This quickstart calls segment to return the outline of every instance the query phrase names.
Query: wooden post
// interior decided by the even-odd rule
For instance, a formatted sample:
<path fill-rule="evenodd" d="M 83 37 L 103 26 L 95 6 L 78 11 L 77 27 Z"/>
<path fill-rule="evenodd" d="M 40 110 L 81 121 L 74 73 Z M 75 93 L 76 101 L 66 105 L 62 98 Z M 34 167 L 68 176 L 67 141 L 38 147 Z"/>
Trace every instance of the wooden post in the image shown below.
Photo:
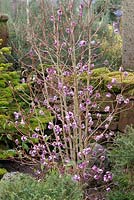
<path fill-rule="evenodd" d="M 123 11 L 122 28 L 123 45 L 123 49 L 122 51 L 123 55 L 122 58 L 122 62 L 124 69 L 129 70 L 133 70 L 134 72 L 134 0 L 123 0 Z"/>

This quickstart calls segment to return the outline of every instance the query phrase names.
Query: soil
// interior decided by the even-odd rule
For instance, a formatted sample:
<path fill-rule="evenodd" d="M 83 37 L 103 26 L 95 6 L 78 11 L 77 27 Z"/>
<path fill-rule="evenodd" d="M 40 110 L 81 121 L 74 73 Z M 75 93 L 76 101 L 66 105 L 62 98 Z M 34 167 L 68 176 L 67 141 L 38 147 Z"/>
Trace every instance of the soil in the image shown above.
<path fill-rule="evenodd" d="M 4 160 L 0 159 L 0 168 L 4 168 L 9 172 L 17 172 L 29 174 L 35 177 L 37 176 L 36 173 L 37 169 L 39 169 L 39 166 L 36 164 L 27 164 L 21 161 L 12 159 L 8 159 Z"/>

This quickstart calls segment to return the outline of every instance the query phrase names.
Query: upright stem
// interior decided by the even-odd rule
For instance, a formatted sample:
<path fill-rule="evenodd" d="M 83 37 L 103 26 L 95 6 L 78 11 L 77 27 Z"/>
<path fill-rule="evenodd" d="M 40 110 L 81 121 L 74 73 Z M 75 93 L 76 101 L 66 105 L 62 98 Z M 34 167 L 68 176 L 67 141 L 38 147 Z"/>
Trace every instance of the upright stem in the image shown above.
<path fill-rule="evenodd" d="M 27 19 L 26 17 L 27 21 L 27 38 L 28 42 L 30 38 L 30 31 L 29 33 L 30 23 L 30 15 L 29 4 L 29 0 L 26 0 L 26 11 Z"/>
<path fill-rule="evenodd" d="M 91 69 L 91 31 L 92 31 L 91 27 L 92 13 L 92 9 L 91 2 L 89 2 L 88 5 L 87 17 L 88 31 L 88 65 L 87 80 L 87 88 L 89 87 L 90 83 L 90 79 L 89 72 Z M 86 119 L 85 124 L 86 122 L 85 134 L 85 138 L 89 137 L 88 136 L 88 111 L 89 113 L 88 105 L 86 105 Z M 87 90 L 87 94 L 86 97 L 89 98 L 89 95 Z M 87 142 L 84 143 L 85 147 L 87 146 Z"/>

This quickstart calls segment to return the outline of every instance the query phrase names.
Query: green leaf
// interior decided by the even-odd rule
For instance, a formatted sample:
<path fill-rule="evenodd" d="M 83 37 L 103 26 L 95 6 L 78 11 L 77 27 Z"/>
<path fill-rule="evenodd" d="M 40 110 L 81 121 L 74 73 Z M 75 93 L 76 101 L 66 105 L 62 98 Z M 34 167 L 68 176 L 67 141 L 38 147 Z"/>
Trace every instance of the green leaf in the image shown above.
<path fill-rule="evenodd" d="M 27 144 L 23 142 L 22 143 L 22 148 L 26 150 L 27 152 L 29 149 L 29 148 Z"/>

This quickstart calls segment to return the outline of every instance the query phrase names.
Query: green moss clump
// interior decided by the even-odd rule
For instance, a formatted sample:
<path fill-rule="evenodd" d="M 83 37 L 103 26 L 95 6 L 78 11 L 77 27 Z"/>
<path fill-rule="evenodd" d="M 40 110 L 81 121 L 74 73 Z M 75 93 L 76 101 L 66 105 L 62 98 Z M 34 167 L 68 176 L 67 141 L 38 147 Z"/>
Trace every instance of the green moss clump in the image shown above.
<path fill-rule="evenodd" d="M 108 68 L 104 67 L 100 68 L 98 68 L 93 70 L 93 77 L 104 76 L 108 74 L 109 72 L 110 74 L 110 70 Z"/>
<path fill-rule="evenodd" d="M 15 156 L 16 156 L 16 151 L 14 150 L 0 150 L 0 159 L 7 160 L 5 159 L 11 158 Z"/>
<path fill-rule="evenodd" d="M 0 180 L 3 176 L 3 175 L 7 173 L 7 170 L 4 168 L 0 168 Z"/>
<path fill-rule="evenodd" d="M 111 82 L 114 77 L 117 81 L 117 84 L 113 85 L 113 87 L 111 91 L 118 94 L 121 90 L 123 87 L 123 91 L 127 96 L 129 95 L 133 95 L 134 93 L 134 89 L 133 91 L 134 85 L 134 73 L 132 72 L 128 72 L 128 75 L 126 76 L 125 77 L 123 72 L 116 71 L 110 72 L 110 70 L 104 67 L 96 69 L 94 69 L 90 80 L 90 82 L 91 84 L 96 86 L 99 85 L 99 89 L 100 87 L 103 91 L 107 90 L 106 87 L 107 84 Z M 86 83 L 87 75 L 82 75 L 82 81 Z"/>

